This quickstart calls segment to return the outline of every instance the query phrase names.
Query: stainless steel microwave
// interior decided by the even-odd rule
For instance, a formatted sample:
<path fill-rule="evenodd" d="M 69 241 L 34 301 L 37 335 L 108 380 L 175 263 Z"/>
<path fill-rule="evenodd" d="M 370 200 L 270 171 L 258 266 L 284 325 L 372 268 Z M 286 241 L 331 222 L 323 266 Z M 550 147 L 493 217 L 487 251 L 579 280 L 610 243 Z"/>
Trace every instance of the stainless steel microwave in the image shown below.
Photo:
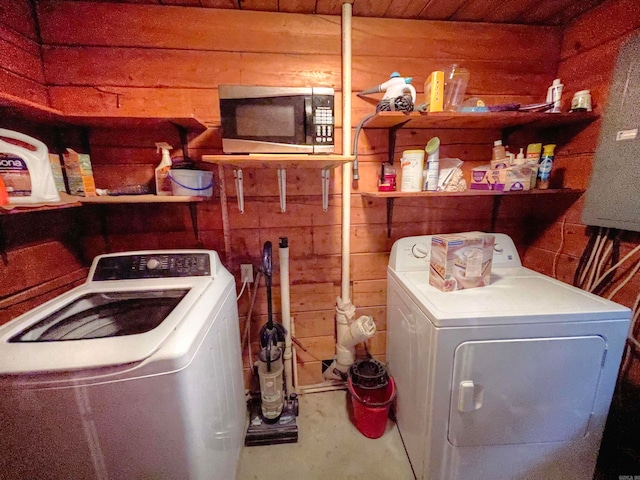
<path fill-rule="evenodd" d="M 224 153 L 334 153 L 334 89 L 325 87 L 282 87 L 219 85 L 219 95 L 222 131 L 222 144 Z"/>

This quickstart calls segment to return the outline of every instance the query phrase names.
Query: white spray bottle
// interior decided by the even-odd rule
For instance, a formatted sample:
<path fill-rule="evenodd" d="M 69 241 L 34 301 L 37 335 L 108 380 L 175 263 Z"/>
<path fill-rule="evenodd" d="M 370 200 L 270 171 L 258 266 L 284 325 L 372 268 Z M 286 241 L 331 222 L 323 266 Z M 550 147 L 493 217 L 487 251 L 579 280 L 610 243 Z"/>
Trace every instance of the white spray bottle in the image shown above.
<path fill-rule="evenodd" d="M 172 195 L 172 191 L 171 180 L 169 176 L 169 171 L 172 165 L 172 161 L 169 153 L 172 148 L 168 143 L 160 142 L 156 143 L 157 151 L 162 151 L 162 158 L 160 163 L 155 170 L 156 192 L 157 195 Z"/>

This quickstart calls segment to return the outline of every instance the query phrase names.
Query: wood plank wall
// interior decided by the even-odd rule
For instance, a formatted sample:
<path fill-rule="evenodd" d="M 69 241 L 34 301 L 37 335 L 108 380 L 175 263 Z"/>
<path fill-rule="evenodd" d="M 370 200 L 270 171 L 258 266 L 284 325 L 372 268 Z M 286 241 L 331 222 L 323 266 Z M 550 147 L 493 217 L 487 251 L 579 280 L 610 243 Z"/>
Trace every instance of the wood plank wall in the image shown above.
<path fill-rule="evenodd" d="M 590 88 L 596 110 L 603 114 L 607 102 L 612 76 L 620 46 L 629 39 L 640 34 L 640 5 L 635 0 L 609 0 L 580 17 L 566 28 L 563 41 L 559 74 L 571 95 L 578 90 Z M 565 217 L 560 218 L 537 239 L 527 253 L 527 260 L 534 269 L 547 273 L 552 270 L 552 261 L 562 242 L 563 246 L 557 262 L 559 270 L 573 274 L 578 259 L 584 249 L 594 228 L 583 225 L 580 218 L 583 202 L 574 204 Z M 571 185 L 577 188 L 588 185 L 602 121 L 596 121 L 586 129 L 569 138 L 560 151 L 558 166 L 567 170 Z M 640 274 L 635 274 L 633 279 L 612 299 L 632 308 L 640 290 Z M 624 232 L 621 237 L 621 257 L 640 243 L 640 233 Z M 632 378 L 640 384 L 640 361 L 636 358 L 632 366 Z M 626 262 L 619 274 L 623 278 L 638 260 L 637 256 Z M 569 108 L 570 95 L 564 96 L 565 108 Z"/>
<path fill-rule="evenodd" d="M 0 9 L 0 69 L 0 90 L 5 93 L 32 101 L 44 105 L 48 105 L 47 91 L 44 85 L 44 76 L 39 36 L 31 0 L 16 0 L 9 2 L 4 2 Z"/>
<path fill-rule="evenodd" d="M 182 7 L 42 1 L 38 5 L 45 71 L 52 107 L 80 115 L 147 116 L 179 116 L 195 114 L 214 126 L 219 122 L 217 84 L 224 83 L 331 86 L 337 90 L 338 147 L 341 141 L 340 40 L 340 17 L 229 11 Z M 280 236 L 290 237 L 292 312 L 296 322 L 296 336 L 307 350 L 299 350 L 298 367 L 302 385 L 321 381 L 320 361 L 334 357 L 334 302 L 340 291 L 341 178 L 338 170 L 333 174 L 329 212 L 322 212 L 319 170 L 298 169 L 289 171 L 287 213 L 279 213 L 275 170 L 245 170 L 246 214 L 240 215 L 234 205 L 232 173 L 226 170 L 231 249 L 224 252 L 220 203 L 217 197 L 198 206 L 199 239 L 194 236 L 186 206 L 153 208 L 111 207 L 103 211 L 110 234 L 106 240 L 100 233 L 99 212 L 83 209 L 83 250 L 87 259 L 97 253 L 138 248 L 203 246 L 221 251 L 226 266 L 238 279 L 240 262 L 259 265 L 261 246 L 269 239 L 276 246 Z M 562 33 L 560 28 L 353 18 L 353 92 L 382 83 L 394 69 L 412 78 L 419 93 L 430 72 L 458 61 L 472 72 L 468 93 L 492 103 L 515 101 L 526 103 L 542 101 L 559 67 Z M 359 136 L 360 180 L 353 184 L 351 244 L 352 297 L 358 314 L 373 314 L 380 330 L 368 347 L 373 354 L 384 360 L 385 342 L 386 267 L 392 242 L 404 236 L 491 228 L 491 199 L 433 199 L 396 201 L 392 237 L 387 239 L 385 201 L 367 199 L 359 193 L 374 190 L 381 162 L 388 157 L 387 130 L 367 130 Z M 152 145 L 158 140 L 177 144 L 175 133 L 161 128 L 148 131 L 91 129 L 89 139 L 98 185 L 110 187 L 124 177 L 131 181 L 148 181 L 159 158 Z M 550 201 L 524 205 L 510 200 L 502 204 L 495 230 L 515 235 L 529 264 L 538 266 L 538 257 L 526 244 L 531 243 L 543 257 L 549 254 L 537 242 L 545 228 L 558 220 L 568 205 Z M 489 130 L 401 130 L 394 155 L 397 161 L 403 149 L 423 147 L 430 136 L 441 136 L 442 154 L 471 162 L 489 160 L 493 140 L 501 137 L 501 131 Z M 220 132 L 215 126 L 190 142 L 190 154 L 221 153 Z M 352 132 L 361 118 L 373 111 L 379 97 L 361 98 L 353 94 Z M 265 288 L 260 288 L 251 321 L 253 335 L 266 319 Z M 274 298 L 276 320 L 279 312 L 279 280 L 277 251 L 275 247 Z M 239 302 L 241 316 L 246 319 L 249 303 L 246 293 Z M 522 211 L 536 211 L 540 214 L 523 216 Z M 514 150 L 527 144 L 513 143 Z"/>
<path fill-rule="evenodd" d="M 5 322 L 82 282 L 86 276 L 77 242 L 74 241 L 74 229 L 77 224 L 73 210 L 55 212 L 37 212 L 15 215 L 0 215 L 0 236 L 2 240 L 2 249 L 0 253 L 0 324 Z M 33 5 L 30 0 L 17 0 L 3 3 L 0 10 L 0 93 L 11 95 L 45 106 L 49 105 L 44 76 L 39 35 Z M 27 122 L 4 110 L 0 101 L 0 127 L 19 131 L 39 138 L 51 145 L 56 140 L 50 129 Z"/>

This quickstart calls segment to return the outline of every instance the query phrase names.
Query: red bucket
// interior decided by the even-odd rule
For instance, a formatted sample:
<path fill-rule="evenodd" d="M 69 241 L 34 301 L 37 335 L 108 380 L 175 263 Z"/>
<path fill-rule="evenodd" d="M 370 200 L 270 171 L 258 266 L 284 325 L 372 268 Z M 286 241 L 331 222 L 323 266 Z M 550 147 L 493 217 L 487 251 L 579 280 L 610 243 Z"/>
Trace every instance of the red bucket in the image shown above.
<path fill-rule="evenodd" d="M 353 384 L 350 376 L 348 379 L 348 387 L 351 398 L 353 409 L 354 422 L 359 431 L 365 436 L 373 439 L 381 437 L 385 432 L 390 406 L 396 395 L 395 384 L 392 377 L 389 377 L 389 382 L 384 386 L 380 388 L 370 389 L 365 389 Z"/>

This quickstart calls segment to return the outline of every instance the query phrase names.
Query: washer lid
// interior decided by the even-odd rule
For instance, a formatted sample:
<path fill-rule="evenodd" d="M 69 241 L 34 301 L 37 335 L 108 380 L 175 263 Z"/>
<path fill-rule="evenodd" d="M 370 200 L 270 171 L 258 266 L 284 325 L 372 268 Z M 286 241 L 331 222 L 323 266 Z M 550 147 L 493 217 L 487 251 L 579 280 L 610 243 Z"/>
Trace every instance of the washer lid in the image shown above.
<path fill-rule="evenodd" d="M 51 342 L 115 337 L 146 333 L 152 330 L 162 323 L 188 293 L 189 289 L 165 289 L 161 290 L 144 290 L 121 292 L 91 292 L 77 298 L 53 313 L 44 317 L 16 335 L 9 339 L 9 343 L 32 342 Z"/>
<path fill-rule="evenodd" d="M 630 309 L 526 268 L 517 268 L 492 271 L 490 285 L 451 292 L 443 292 L 428 284 L 428 271 L 396 273 L 390 270 L 390 274 L 397 278 L 409 294 L 436 326 L 446 327 L 453 326 L 488 325 L 602 320 L 629 319 Z"/>
<path fill-rule="evenodd" d="M 12 374 L 87 370 L 135 364 L 149 359 L 181 330 L 181 324 L 188 322 L 191 328 L 199 329 L 210 312 L 203 312 L 207 307 L 211 309 L 228 283 L 219 279 L 193 277 L 182 279 L 170 279 L 109 281 L 87 284 L 75 288 L 0 327 L 0 374 Z"/>

